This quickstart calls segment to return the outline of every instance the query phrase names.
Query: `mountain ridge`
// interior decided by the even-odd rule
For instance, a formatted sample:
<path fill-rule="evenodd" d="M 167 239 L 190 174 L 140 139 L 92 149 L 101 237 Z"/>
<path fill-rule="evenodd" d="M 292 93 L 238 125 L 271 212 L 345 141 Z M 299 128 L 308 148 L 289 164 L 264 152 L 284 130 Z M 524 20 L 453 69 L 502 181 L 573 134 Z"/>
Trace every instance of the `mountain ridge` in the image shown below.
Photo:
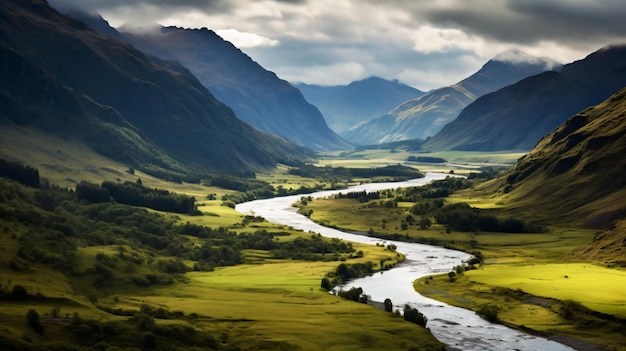
<path fill-rule="evenodd" d="M 539 219 L 577 223 L 587 227 L 605 227 L 617 219 L 626 218 L 626 205 L 623 201 L 623 197 L 626 193 L 626 178 L 623 173 L 623 156 L 626 150 L 626 87 L 599 104 L 588 108 L 574 115 L 539 141 L 533 150 L 520 158 L 515 166 L 494 182 L 503 199 L 514 207 L 526 211 L 533 210 Z"/>
<path fill-rule="evenodd" d="M 361 80 L 351 82 L 347 85 L 327 86 L 311 85 L 303 83 L 294 84 L 302 93 L 306 99 L 318 107 L 326 119 L 330 127 L 341 136 L 350 128 L 357 124 L 364 122 L 378 116 L 405 101 L 425 94 L 426 93 L 395 80 L 391 81 L 376 76 L 372 76 Z"/>
<path fill-rule="evenodd" d="M 452 86 L 439 88 L 420 97 L 404 102 L 387 113 L 370 121 L 356 126 L 342 134 L 349 141 L 359 140 L 361 144 L 374 144 L 413 139 L 424 139 L 437 133 L 448 123 L 455 119 L 464 108 L 479 97 L 531 75 L 556 66 L 555 62 L 538 58 L 534 61 L 527 58 L 522 58 L 520 53 L 507 55 L 517 56 L 521 62 L 513 62 L 510 57 L 505 60 L 501 57 L 492 59 L 483 65 L 480 70 Z"/>
<path fill-rule="evenodd" d="M 559 125 L 570 116 L 585 108 L 599 103 L 626 85 L 626 45 L 611 45 L 590 54 L 585 58 L 566 65 L 560 70 L 545 72 L 525 79 L 497 91 L 481 97 L 466 107 L 455 120 L 450 123 L 423 145 L 425 149 L 443 149 L 485 151 L 504 150 L 530 150 L 541 138 Z"/>
<path fill-rule="evenodd" d="M 298 90 L 272 72 L 266 70 L 239 49 L 209 29 L 186 29 L 178 27 L 163 27 L 156 31 L 134 33 L 126 31 L 121 32 L 125 40 L 141 50 L 165 59 L 178 61 L 195 75 L 205 87 L 221 101 L 232 108 L 237 117 L 259 129 L 277 135 L 297 144 L 321 151 L 352 148 L 350 144 L 343 140 L 332 131 L 317 108 L 307 102 Z"/>
<path fill-rule="evenodd" d="M 25 2 L 9 1 L 1 3 L 0 30 L 3 75 L 0 86 L 0 104 L 7 107 L 0 119 L 4 123 L 14 123 L 41 128 L 61 135 L 76 136 L 101 153 L 153 174 L 158 174 L 175 179 L 187 178 L 193 173 L 221 170 L 255 169 L 272 166 L 280 159 L 307 158 L 311 153 L 268 134 L 260 132 L 237 119 L 230 108 L 218 101 L 185 69 L 177 63 L 164 61 L 147 55 L 116 39 L 101 35 L 79 20 L 60 14 L 44 1 L 30 0 Z"/>

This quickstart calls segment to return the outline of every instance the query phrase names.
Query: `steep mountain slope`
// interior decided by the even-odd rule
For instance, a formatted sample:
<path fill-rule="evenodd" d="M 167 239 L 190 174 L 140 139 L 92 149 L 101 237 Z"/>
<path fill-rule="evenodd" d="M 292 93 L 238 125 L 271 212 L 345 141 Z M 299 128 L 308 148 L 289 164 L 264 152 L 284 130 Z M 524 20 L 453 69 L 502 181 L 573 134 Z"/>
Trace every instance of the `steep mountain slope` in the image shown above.
<path fill-rule="evenodd" d="M 448 123 L 456 118 L 463 108 L 480 96 L 516 82 L 526 77 L 539 73 L 556 66 L 555 62 L 530 56 L 518 51 L 511 51 L 500 54 L 489 61 L 476 73 L 452 86 L 440 88 L 420 97 L 405 102 L 384 115 L 354 127 L 341 135 L 349 141 L 371 144 L 411 139 L 424 139 L 435 134 Z"/>
<path fill-rule="evenodd" d="M 626 153 L 626 88 L 601 103 L 578 113 L 540 140 L 534 149 L 519 160 L 517 164 L 504 175 L 491 184 L 487 184 L 485 188 L 498 189 L 504 202 L 515 211 L 531 215 L 535 219 L 594 227 L 605 228 L 615 220 L 626 219 L 626 178 L 624 171 L 626 164 L 624 157 Z M 626 240 L 626 233 L 621 231 L 621 238 Z"/>
<path fill-rule="evenodd" d="M 68 137 L 77 137 L 85 141 L 98 152 L 148 172 L 178 179 L 212 170 L 238 170 L 272 166 L 279 160 L 307 157 L 308 152 L 276 137 L 258 131 L 237 119 L 229 108 L 215 99 L 193 76 L 180 65 L 150 57 L 127 44 L 95 32 L 82 22 L 60 14 L 43 0 L 11 1 L 0 2 L 0 70 L 0 123 L 15 123 L 42 129 Z"/>
<path fill-rule="evenodd" d="M 626 177 L 624 172 L 626 162 L 626 89 L 622 89 L 608 99 L 575 115 L 539 141 L 535 148 L 519 160 L 517 164 L 504 175 L 485 187 L 501 192 L 502 199 L 515 213 L 528 215 L 536 219 L 606 229 L 596 235 L 591 243 L 577 250 L 576 254 L 585 258 L 612 263 L 626 264 Z"/>
<path fill-rule="evenodd" d="M 390 81 L 377 77 L 370 77 L 363 80 L 353 82 L 345 86 L 322 86 L 300 83 L 294 85 L 300 90 L 307 100 L 317 106 L 324 116 L 329 126 L 340 135 L 355 125 L 379 116 L 405 101 L 424 95 L 424 92 L 396 81 Z"/>
<path fill-rule="evenodd" d="M 587 107 L 597 104 L 626 85 L 626 45 L 607 47 L 591 54 L 584 59 L 564 66 L 560 72 L 546 72 L 526 79 L 491 94 L 485 95 L 466 107 L 456 119 L 445 127 L 423 146 L 428 149 L 479 150 L 485 151 L 504 150 L 529 150 L 545 135 L 563 122 L 570 116 Z"/>
<path fill-rule="evenodd" d="M 121 31 L 126 40 L 139 49 L 165 59 L 178 61 L 187 68 L 221 101 L 232 108 L 237 117 L 261 130 L 275 134 L 293 142 L 317 150 L 326 150 L 347 149 L 353 147 L 332 132 L 317 108 L 307 102 L 299 91 L 291 85 L 265 69 L 230 43 L 224 40 L 212 31 L 205 28 L 199 30 L 168 27 L 158 31 L 133 33 Z"/>

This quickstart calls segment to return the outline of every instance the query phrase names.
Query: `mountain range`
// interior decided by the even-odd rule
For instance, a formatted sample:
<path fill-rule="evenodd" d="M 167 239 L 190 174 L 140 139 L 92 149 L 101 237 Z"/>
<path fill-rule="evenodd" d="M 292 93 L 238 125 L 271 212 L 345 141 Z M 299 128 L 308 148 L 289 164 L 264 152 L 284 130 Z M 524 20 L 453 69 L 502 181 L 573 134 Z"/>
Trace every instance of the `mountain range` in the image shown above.
<path fill-rule="evenodd" d="M 314 104 L 321 111 L 330 127 L 341 136 L 349 129 L 358 124 L 379 116 L 405 101 L 424 95 L 422 91 L 401 83 L 396 80 L 390 81 L 375 76 L 352 82 L 347 85 L 323 86 L 300 83 L 294 84 L 302 93 L 308 101 Z"/>
<path fill-rule="evenodd" d="M 320 151 L 352 148 L 352 146 L 332 131 L 317 108 L 306 101 L 298 89 L 262 67 L 239 49 L 209 29 L 191 29 L 155 26 L 149 29 L 124 26 L 118 29 L 112 28 L 100 15 L 95 15 L 58 4 L 60 10 L 83 21 L 101 33 L 127 42 L 142 51 L 166 60 L 177 61 L 187 69 L 220 101 L 231 107 L 237 117 L 258 129 L 280 136 L 296 144 Z"/>
<path fill-rule="evenodd" d="M 424 95 L 404 102 L 388 112 L 366 122 L 356 125 L 349 130 L 341 134 L 346 140 L 360 144 L 374 144 L 413 139 L 425 139 L 430 136 L 434 135 L 448 123 L 455 119 L 464 108 L 478 97 L 516 82 L 527 77 L 558 66 L 556 62 L 531 56 L 519 51 L 509 51 L 498 55 L 489 61 L 478 71 L 469 77 L 451 86 L 439 88 Z"/>
<path fill-rule="evenodd" d="M 564 122 L 567 118 L 581 110 L 599 103 L 626 85 L 626 45 L 617 45 L 603 48 L 578 61 L 566 65 L 558 71 L 548 71 L 525 79 L 478 99 L 464 109 L 455 120 L 451 122 L 422 146 L 426 149 L 443 149 L 484 151 L 505 150 L 530 150 L 541 138 Z"/>
<path fill-rule="evenodd" d="M 307 159 L 312 153 L 280 138 L 257 130 L 236 118 L 232 110 L 214 97 L 190 72 L 179 64 L 147 55 L 128 44 L 94 31 L 83 22 L 59 13 L 42 0 L 12 1 L 0 3 L 0 123 L 12 123 L 28 127 L 43 129 L 66 138 L 76 138 L 84 141 L 98 152 L 136 168 L 167 178 L 180 179 L 212 170 L 233 171 L 273 166 L 278 162 Z"/>

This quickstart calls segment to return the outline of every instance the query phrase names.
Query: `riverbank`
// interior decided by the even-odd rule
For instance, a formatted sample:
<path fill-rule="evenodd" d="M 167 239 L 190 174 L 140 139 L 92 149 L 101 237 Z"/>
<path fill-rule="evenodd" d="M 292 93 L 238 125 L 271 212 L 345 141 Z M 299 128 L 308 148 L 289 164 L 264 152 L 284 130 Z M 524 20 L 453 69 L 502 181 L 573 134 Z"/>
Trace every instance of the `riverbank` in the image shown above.
<path fill-rule="evenodd" d="M 299 195 L 251 202 L 237 205 L 236 209 L 242 213 L 260 216 L 272 222 L 311 232 L 318 233 L 324 236 L 373 245 L 393 245 L 408 258 L 405 262 L 388 271 L 381 272 L 361 279 L 357 279 L 343 286 L 344 291 L 354 287 L 362 287 L 363 291 L 374 301 L 383 301 L 387 298 L 391 299 L 395 309 L 401 309 L 406 303 L 415 308 L 428 317 L 428 327 L 436 338 L 445 343 L 449 348 L 467 351 L 487 351 L 510 350 L 512 346 L 519 350 L 573 350 L 561 344 L 491 323 L 477 316 L 474 312 L 441 303 L 424 297 L 416 293 L 412 285 L 413 280 L 421 277 L 444 272 L 468 259 L 471 256 L 464 252 L 446 249 L 439 247 L 388 240 L 350 234 L 319 225 L 298 214 L 292 204 L 300 200 Z M 350 189 L 350 191 L 370 191 L 423 185 L 434 180 L 443 179 L 449 175 L 428 173 L 425 178 L 406 182 L 378 184 L 366 184 Z M 337 192 L 321 192 L 310 195 L 316 198 L 328 196 Z"/>
<path fill-rule="evenodd" d="M 626 350 L 626 321 L 610 315 L 591 310 L 578 303 L 535 295 L 521 290 L 478 283 L 472 278 L 472 271 L 468 271 L 451 279 L 447 273 L 418 279 L 414 283 L 415 290 L 422 295 L 456 306 L 472 310 L 495 322 L 535 335 L 548 338 L 570 346 L 580 351 Z"/>

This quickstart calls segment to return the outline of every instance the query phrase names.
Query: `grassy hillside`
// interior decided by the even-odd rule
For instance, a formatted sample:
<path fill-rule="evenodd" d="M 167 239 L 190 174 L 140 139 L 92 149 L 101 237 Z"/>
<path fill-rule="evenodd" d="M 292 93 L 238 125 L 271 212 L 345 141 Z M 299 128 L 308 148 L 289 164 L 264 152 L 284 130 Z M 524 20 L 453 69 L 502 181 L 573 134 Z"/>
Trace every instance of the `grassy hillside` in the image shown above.
<path fill-rule="evenodd" d="M 622 90 L 597 106 L 591 107 L 568 119 L 564 124 L 542 139 L 532 151 L 520 158 L 519 162 L 504 175 L 496 180 L 481 187 L 481 190 L 496 193 L 500 202 L 506 205 L 510 212 L 556 223 L 606 229 L 615 221 L 623 219 L 626 214 L 626 204 L 623 200 L 626 193 L 626 178 L 623 173 L 624 155 L 626 151 L 626 90 Z M 607 235 L 617 242 L 624 239 L 624 232 L 618 229 L 622 224 L 613 225 L 611 232 L 597 235 L 593 245 L 582 251 L 585 257 L 593 257 L 611 262 L 624 262 L 623 252 L 612 245 L 606 245 Z M 599 254 L 603 250 L 607 255 Z"/>
<path fill-rule="evenodd" d="M 350 265 L 374 262 L 375 270 L 381 261 L 391 264 L 402 257 L 381 247 L 350 244 L 276 226 L 255 218 L 241 216 L 225 206 L 218 211 L 205 212 L 204 216 L 173 215 L 109 202 L 90 204 L 76 199 L 76 193 L 55 187 L 29 188 L 0 177 L 0 271 L 1 317 L 4 322 L 0 335 L 0 344 L 4 349 L 27 350 L 67 349 L 94 350 L 113 348 L 169 349 L 264 350 L 289 349 L 316 350 L 322 347 L 345 350 L 379 349 L 404 350 L 411 348 L 423 350 L 440 350 L 442 346 L 427 330 L 369 306 L 339 299 L 320 289 L 321 277 L 331 276 L 340 262 Z"/>
<path fill-rule="evenodd" d="M 272 167 L 279 161 L 305 159 L 312 154 L 281 139 L 258 131 L 237 119 L 229 108 L 215 99 L 193 76 L 180 65 L 150 57 L 127 44 L 95 32 L 80 21 L 60 14 L 40 0 L 6 1 L 1 4 L 0 27 L 1 74 L 0 85 L 0 101 L 4 107 L 0 113 L 0 123 L 4 126 L 16 125 L 33 127 L 62 137 L 77 138 L 98 152 L 135 168 L 170 179 L 191 179 L 212 170 L 234 170 Z"/>

